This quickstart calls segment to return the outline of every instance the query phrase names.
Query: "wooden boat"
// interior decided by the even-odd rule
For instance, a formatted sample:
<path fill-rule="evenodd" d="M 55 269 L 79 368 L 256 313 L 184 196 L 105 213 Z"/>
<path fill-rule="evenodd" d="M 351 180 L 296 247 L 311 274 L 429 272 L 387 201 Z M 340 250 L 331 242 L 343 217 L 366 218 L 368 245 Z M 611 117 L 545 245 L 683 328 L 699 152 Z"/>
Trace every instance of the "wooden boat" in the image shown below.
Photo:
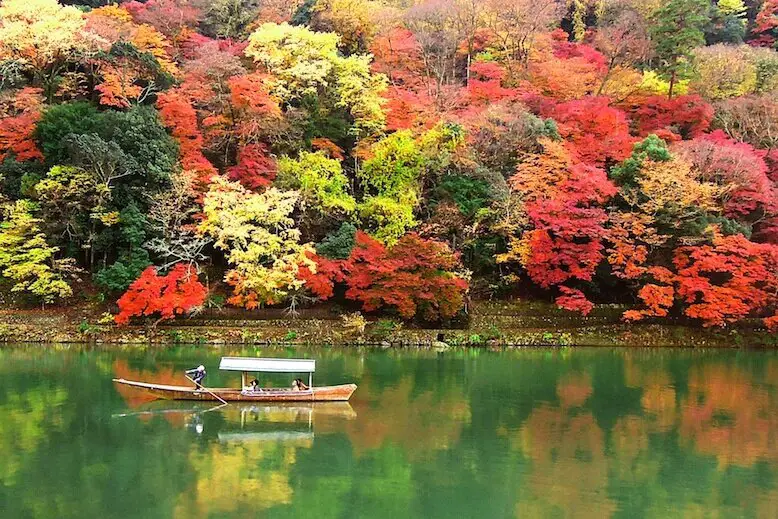
<path fill-rule="evenodd" d="M 309 389 L 297 391 L 284 388 L 262 388 L 258 390 L 251 390 L 236 388 L 207 388 L 197 389 L 193 387 L 158 384 L 120 379 L 112 379 L 116 383 L 135 388 L 160 399 L 178 400 L 242 402 L 310 402 L 347 401 L 358 387 L 354 384 L 347 384 L 332 386 L 313 386 L 312 374 L 315 370 L 315 360 L 307 359 L 284 359 L 229 357 L 222 357 L 219 370 L 242 371 L 241 384 L 244 389 L 247 384 L 247 374 L 251 372 L 298 373 L 309 373 Z"/>

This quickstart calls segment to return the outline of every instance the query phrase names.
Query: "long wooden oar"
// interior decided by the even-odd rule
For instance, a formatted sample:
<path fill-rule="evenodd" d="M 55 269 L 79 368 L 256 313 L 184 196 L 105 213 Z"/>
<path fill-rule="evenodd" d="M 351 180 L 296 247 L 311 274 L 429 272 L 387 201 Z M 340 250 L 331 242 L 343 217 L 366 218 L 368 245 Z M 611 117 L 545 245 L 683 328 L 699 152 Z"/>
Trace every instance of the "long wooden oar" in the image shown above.
<path fill-rule="evenodd" d="M 188 379 L 196 385 L 196 390 L 198 385 L 200 389 L 204 390 L 221 402 L 225 405 L 228 405 L 228 402 L 223 399 L 205 387 L 200 384 L 199 384 L 187 375 L 185 375 L 187 379 Z"/>

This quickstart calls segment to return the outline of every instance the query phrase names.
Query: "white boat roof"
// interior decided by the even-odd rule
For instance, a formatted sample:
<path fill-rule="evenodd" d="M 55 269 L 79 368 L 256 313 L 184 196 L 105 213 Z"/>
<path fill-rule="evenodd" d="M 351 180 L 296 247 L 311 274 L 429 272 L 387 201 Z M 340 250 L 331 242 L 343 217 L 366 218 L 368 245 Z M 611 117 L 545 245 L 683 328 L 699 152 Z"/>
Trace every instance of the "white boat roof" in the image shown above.
<path fill-rule="evenodd" d="M 290 359 L 268 358 L 234 357 L 222 357 L 219 368 L 221 370 L 252 372 L 271 372 L 294 373 L 314 373 L 316 360 L 312 359 Z"/>

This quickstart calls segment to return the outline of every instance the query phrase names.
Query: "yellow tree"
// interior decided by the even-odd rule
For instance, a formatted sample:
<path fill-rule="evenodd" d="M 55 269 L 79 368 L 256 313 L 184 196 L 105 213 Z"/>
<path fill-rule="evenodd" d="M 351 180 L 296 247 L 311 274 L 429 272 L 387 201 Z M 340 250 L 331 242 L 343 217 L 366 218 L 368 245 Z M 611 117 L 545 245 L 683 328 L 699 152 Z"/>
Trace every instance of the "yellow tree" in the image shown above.
<path fill-rule="evenodd" d="M 81 36 L 85 21 L 81 11 L 73 7 L 63 7 L 55 0 L 4 0 L 0 6 L 0 59 L 17 61 L 29 68 L 35 81 L 43 87 L 49 98 L 53 93 L 54 80 L 64 68 L 66 64 L 87 48 L 87 40 Z"/>
<path fill-rule="evenodd" d="M 381 108 L 382 100 L 379 94 L 386 88 L 386 78 L 380 74 L 372 74 L 370 70 L 371 56 L 364 55 L 341 56 L 338 51 L 339 38 L 337 34 L 315 32 L 303 27 L 297 27 L 286 24 L 265 23 L 251 35 L 245 54 L 261 67 L 274 75 L 272 93 L 287 104 L 296 104 L 307 98 L 315 98 L 328 110 L 344 109 L 353 119 L 354 127 L 352 132 L 357 136 L 375 133 L 383 128 L 385 118 Z"/>
<path fill-rule="evenodd" d="M 199 227 L 200 232 L 213 238 L 216 247 L 225 251 L 227 260 L 233 267 L 226 275 L 226 281 L 235 288 L 230 303 L 252 309 L 264 304 L 277 304 L 303 287 L 304 282 L 297 277 L 298 266 L 303 265 L 315 270 L 315 264 L 308 257 L 308 252 L 313 253 L 312 245 L 300 243 L 301 233 L 296 227 L 291 214 L 298 203 L 299 195 L 297 191 L 283 191 L 273 188 L 261 193 L 254 193 L 245 189 L 241 184 L 217 177 L 204 199 L 204 218 Z"/>
<path fill-rule="evenodd" d="M 72 295 L 72 290 L 62 276 L 63 271 L 74 271 L 73 260 L 55 260 L 54 256 L 60 249 L 47 245 L 45 235 L 39 228 L 40 221 L 32 215 L 33 203 L 26 200 L 19 200 L 2 208 L 3 219 L 0 223 L 0 275 L 14 283 L 12 292 L 29 292 L 47 302 L 51 302 L 58 298 L 64 298 Z"/>

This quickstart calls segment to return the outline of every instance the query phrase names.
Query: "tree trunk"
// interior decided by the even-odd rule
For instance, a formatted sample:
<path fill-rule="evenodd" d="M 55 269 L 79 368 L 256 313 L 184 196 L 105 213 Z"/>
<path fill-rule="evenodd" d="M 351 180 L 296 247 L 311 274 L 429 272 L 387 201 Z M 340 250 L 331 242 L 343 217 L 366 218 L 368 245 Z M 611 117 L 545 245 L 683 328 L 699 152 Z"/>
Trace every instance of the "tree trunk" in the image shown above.
<path fill-rule="evenodd" d="M 675 83 L 676 81 L 676 72 L 674 69 L 671 74 L 668 93 L 668 99 L 672 99 L 673 92 Z"/>

